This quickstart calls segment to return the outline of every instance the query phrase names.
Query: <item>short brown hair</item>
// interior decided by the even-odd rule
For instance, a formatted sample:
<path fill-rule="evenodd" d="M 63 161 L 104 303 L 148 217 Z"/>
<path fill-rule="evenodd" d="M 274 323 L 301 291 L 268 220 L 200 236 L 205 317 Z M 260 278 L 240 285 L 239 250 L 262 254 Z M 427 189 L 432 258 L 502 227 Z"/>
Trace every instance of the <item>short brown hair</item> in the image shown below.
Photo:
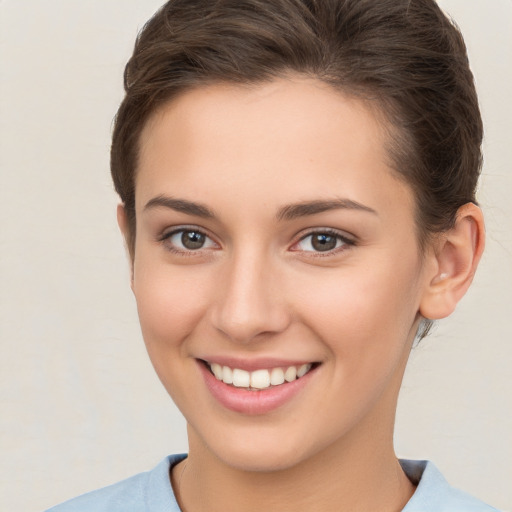
<path fill-rule="evenodd" d="M 377 105 L 390 123 L 389 151 L 394 169 L 413 189 L 416 199 L 416 221 L 420 243 L 424 242 L 429 234 L 449 229 L 453 225 L 458 208 L 468 202 L 475 202 L 475 191 L 481 166 L 482 123 L 476 94 L 463 39 L 455 25 L 442 12 L 434 0 L 170 0 L 150 19 L 138 36 L 133 54 L 125 69 L 124 82 L 126 94 L 116 117 L 111 154 L 111 171 L 116 189 L 125 205 L 130 229 L 128 244 L 133 255 L 135 240 L 135 183 L 140 133 L 149 117 L 163 104 L 184 90 L 217 82 L 258 83 L 291 73 L 303 74 L 325 82 L 347 94 L 354 94 Z"/>

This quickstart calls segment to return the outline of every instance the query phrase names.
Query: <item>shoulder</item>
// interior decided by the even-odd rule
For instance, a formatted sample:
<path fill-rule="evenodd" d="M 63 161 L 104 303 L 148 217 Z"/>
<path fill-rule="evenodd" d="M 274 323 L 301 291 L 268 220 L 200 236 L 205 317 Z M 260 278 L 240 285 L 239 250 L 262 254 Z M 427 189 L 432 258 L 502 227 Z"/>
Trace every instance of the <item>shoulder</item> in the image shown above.
<path fill-rule="evenodd" d="M 499 512 L 498 510 L 486 504 L 466 493 L 452 487 L 448 483 L 434 464 L 428 461 L 421 461 L 401 460 L 400 462 L 404 471 L 411 480 L 417 483 L 417 487 L 416 491 L 402 512 Z"/>
<path fill-rule="evenodd" d="M 169 479 L 169 468 L 183 459 L 186 455 L 172 455 L 167 457 L 156 466 L 153 470 L 136 475 L 112 485 L 82 495 L 51 508 L 45 512 L 158 512 L 162 511 L 171 512 L 180 512 Z"/>

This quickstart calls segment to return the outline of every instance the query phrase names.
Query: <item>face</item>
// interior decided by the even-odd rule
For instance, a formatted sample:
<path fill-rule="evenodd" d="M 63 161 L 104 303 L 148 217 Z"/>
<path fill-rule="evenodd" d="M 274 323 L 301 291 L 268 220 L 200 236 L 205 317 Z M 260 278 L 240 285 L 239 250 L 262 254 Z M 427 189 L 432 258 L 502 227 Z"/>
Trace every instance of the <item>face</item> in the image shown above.
<path fill-rule="evenodd" d="M 188 421 L 192 447 L 197 446 L 233 467 L 260 470 L 290 467 L 328 450 L 352 448 L 391 439 L 396 397 L 419 317 L 418 312 L 425 280 L 415 234 L 414 199 L 408 186 L 396 179 L 387 164 L 383 131 L 376 117 L 362 104 L 314 80 L 289 78 L 253 87 L 214 85 L 188 91 L 155 114 L 142 132 L 140 162 L 136 182 L 136 239 L 132 282 L 147 350 L 159 377 Z"/>

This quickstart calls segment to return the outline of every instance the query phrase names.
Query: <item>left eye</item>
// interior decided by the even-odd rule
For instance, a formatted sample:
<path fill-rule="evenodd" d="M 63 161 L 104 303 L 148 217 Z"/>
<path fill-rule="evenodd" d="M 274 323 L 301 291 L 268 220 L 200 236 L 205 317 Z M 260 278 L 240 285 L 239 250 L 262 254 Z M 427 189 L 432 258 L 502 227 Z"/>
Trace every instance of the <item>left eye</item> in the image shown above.
<path fill-rule="evenodd" d="M 165 241 L 172 249 L 183 252 L 194 251 L 207 248 L 216 247 L 216 243 L 203 233 L 200 231 L 192 229 L 180 229 L 182 230 L 175 231 L 165 236 Z"/>
<path fill-rule="evenodd" d="M 350 243 L 341 236 L 337 234 L 328 232 L 315 232 L 309 234 L 301 239 L 295 246 L 295 250 L 299 250 L 309 252 L 326 252 L 334 250 Z"/>

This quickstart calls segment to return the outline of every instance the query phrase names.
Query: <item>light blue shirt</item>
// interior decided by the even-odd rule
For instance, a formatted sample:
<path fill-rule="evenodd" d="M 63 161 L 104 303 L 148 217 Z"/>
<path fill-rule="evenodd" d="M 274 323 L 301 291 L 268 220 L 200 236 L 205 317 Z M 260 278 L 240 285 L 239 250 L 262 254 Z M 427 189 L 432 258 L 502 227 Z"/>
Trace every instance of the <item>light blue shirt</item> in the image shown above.
<path fill-rule="evenodd" d="M 176 500 L 170 483 L 169 474 L 170 467 L 181 461 L 187 455 L 182 454 L 168 456 L 151 471 L 139 474 L 115 484 L 80 496 L 50 509 L 45 512 L 181 512 Z M 465 493 L 450 486 L 438 470 L 430 461 L 420 461 L 400 460 L 401 464 L 409 479 L 417 484 L 417 489 L 402 512 L 499 512 L 494 508 L 489 506 Z"/>

